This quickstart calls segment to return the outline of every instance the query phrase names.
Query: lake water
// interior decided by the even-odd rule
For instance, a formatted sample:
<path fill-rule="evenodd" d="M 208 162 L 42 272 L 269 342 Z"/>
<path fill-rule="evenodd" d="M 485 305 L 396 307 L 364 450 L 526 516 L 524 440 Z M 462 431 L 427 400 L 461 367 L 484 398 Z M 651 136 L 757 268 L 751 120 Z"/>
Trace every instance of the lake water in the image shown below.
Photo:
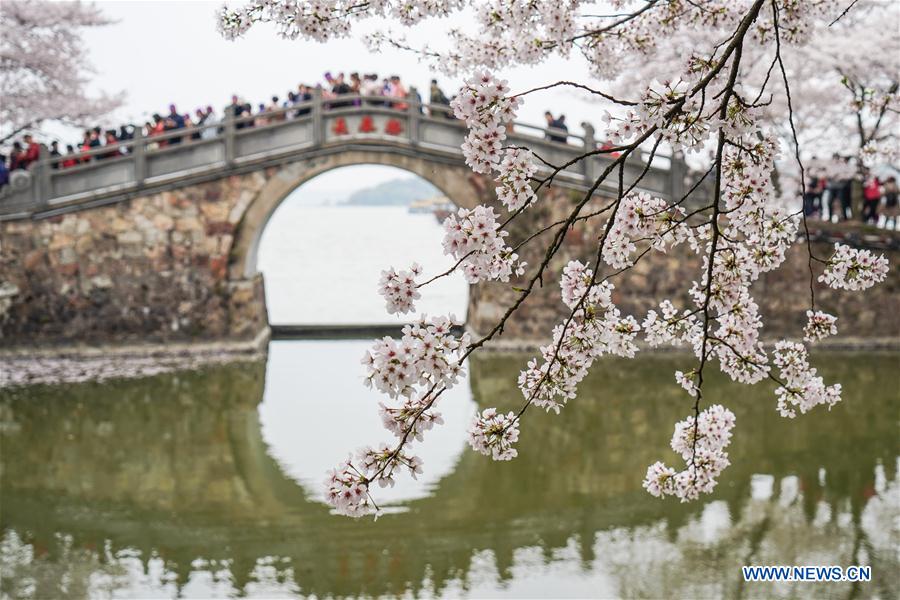
<path fill-rule="evenodd" d="M 421 450 L 427 473 L 419 484 L 399 486 L 387 500 L 391 510 L 377 521 L 332 516 L 320 499 L 323 472 L 357 446 L 388 439 L 377 418 L 376 396 L 361 385 L 359 358 L 368 343 L 360 341 L 273 341 L 267 360 L 130 380 L 0 390 L 0 563 L 4 598 L 315 597 L 776 598 L 897 598 L 900 593 L 900 457 L 897 356 L 884 354 L 817 354 L 814 359 L 826 378 L 844 383 L 844 401 L 830 411 L 820 409 L 791 421 L 777 416 L 772 385 L 737 386 L 716 375 L 709 382 L 708 399 L 726 403 L 738 417 L 729 466 L 715 493 L 689 505 L 650 497 L 640 486 L 647 464 L 672 457 L 667 448 L 674 422 L 689 413 L 690 400 L 672 383 L 672 371 L 691 360 L 678 354 L 647 355 L 632 361 L 601 360 L 583 384 L 580 396 L 558 415 L 530 411 L 523 424 L 518 459 L 498 464 L 466 447 L 464 425 L 478 407 L 514 408 L 522 401 L 514 380 L 527 355 L 486 355 L 472 359 L 467 377 L 441 402 L 447 424 L 430 432 Z M 744 565 L 872 565 L 872 583 L 802 584 L 743 583 L 739 566 Z"/>
<path fill-rule="evenodd" d="M 381 271 L 392 266 L 399 270 L 409 268 L 413 261 L 419 261 L 427 278 L 446 270 L 455 262 L 443 254 L 441 243 L 443 229 L 432 214 L 410 214 L 406 207 L 307 206 L 303 204 L 302 187 L 295 196 L 289 198 L 280 206 L 267 225 L 260 244 L 258 268 L 264 273 L 270 322 L 276 324 L 307 324 L 311 323 L 360 324 L 397 323 L 400 317 L 388 315 L 384 308 L 384 300 L 376 291 Z M 429 314 L 453 314 L 465 318 L 468 286 L 459 273 L 429 283 L 416 307 L 419 311 Z"/>

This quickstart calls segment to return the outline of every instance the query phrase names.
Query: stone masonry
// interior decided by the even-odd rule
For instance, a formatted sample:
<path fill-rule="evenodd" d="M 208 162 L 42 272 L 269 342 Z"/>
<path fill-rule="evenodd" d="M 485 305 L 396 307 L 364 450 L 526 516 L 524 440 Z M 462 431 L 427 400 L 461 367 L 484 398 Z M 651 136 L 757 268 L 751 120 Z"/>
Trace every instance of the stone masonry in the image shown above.
<path fill-rule="evenodd" d="M 267 327 L 262 276 L 255 271 L 255 246 L 269 216 L 290 191 L 315 174 L 336 166 L 368 161 L 348 153 L 332 159 L 265 169 L 44 219 L 0 222 L 0 346 L 13 347 L 77 344 L 129 344 L 140 342 L 251 340 Z M 699 260 L 684 247 L 666 254 L 652 253 L 631 272 L 616 279 L 616 301 L 625 313 L 641 318 L 663 297 L 688 307 L 687 289 L 699 272 Z M 862 294 L 828 290 L 817 284 L 818 306 L 837 315 L 841 334 L 855 337 L 900 339 L 898 251 L 887 251 L 892 264 L 889 280 Z M 603 221 L 577 224 L 552 264 L 548 275 L 504 329 L 502 341 L 532 342 L 545 340 L 565 309 L 559 298 L 558 275 L 564 263 L 574 256 L 594 263 L 595 242 Z M 767 323 L 766 336 L 801 337 L 808 292 L 808 275 L 803 247 L 796 245 L 783 268 L 765 276 L 754 289 Z M 493 185 L 462 167 L 434 166 L 406 157 L 390 162 L 430 179 L 460 206 L 470 206 L 493 197 Z M 481 284 L 471 287 L 467 324 L 477 333 L 487 332 L 518 294 L 509 285 Z M 556 186 L 542 194 L 541 201 L 509 226 L 512 245 L 541 225 L 562 218 L 577 199 L 577 193 Z M 532 268 L 539 264 L 553 233 L 548 231 L 519 252 Z M 826 244 L 815 244 L 814 251 L 823 258 L 831 252 Z M 895 234 L 881 232 L 896 246 Z"/>

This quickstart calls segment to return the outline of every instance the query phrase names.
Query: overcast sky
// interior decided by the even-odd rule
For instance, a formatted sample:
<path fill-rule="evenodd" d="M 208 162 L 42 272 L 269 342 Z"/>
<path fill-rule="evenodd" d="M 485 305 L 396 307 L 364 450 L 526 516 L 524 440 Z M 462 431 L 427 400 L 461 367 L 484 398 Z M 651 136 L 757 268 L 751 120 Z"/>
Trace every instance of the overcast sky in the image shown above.
<path fill-rule="evenodd" d="M 125 108 L 111 120 L 143 120 L 154 112 L 163 112 L 173 101 L 182 113 L 211 103 L 219 113 L 234 92 L 256 105 L 274 94 L 282 98 L 300 82 L 315 84 L 321 81 L 325 71 L 376 72 L 380 75 L 399 74 L 408 85 L 416 85 L 427 100 L 428 83 L 434 75 L 410 53 L 388 50 L 381 54 L 371 54 L 360 40 L 360 36 L 323 43 L 281 40 L 269 24 L 258 25 L 244 38 L 234 42 L 224 41 L 215 30 L 214 13 L 222 2 L 186 1 L 102 1 L 96 3 L 117 23 L 85 32 L 85 40 L 97 72 L 93 87 L 108 91 L 125 90 L 128 96 Z M 523 121 L 541 124 L 543 111 L 564 112 L 574 133 L 583 120 L 599 121 L 596 106 L 584 102 L 578 93 L 560 90 L 547 92 L 526 102 L 522 112 Z M 585 80 L 585 65 L 580 59 L 566 61 L 554 59 L 537 68 L 517 69 L 504 74 L 510 81 L 514 92 L 564 78 Z M 409 36 L 411 41 L 446 39 L 442 33 L 451 25 L 465 25 L 465 17 L 457 17 L 456 21 L 432 19 L 416 28 Z M 448 95 L 455 93 L 460 81 L 437 76 Z M 359 33 L 378 27 L 378 22 L 371 21 Z"/>
<path fill-rule="evenodd" d="M 322 43 L 281 40 L 271 24 L 256 25 L 244 38 L 229 43 L 216 32 L 214 13 L 221 5 L 221 1 L 155 0 L 151 1 L 105 0 L 96 3 L 114 24 L 84 30 L 84 40 L 96 73 L 88 89 L 127 93 L 124 106 L 100 125 L 113 127 L 126 122 L 145 122 L 154 112 L 166 113 L 169 103 L 175 103 L 180 112 L 192 112 L 199 106 L 213 105 L 219 115 L 234 93 L 257 105 L 275 95 L 282 99 L 301 82 L 311 84 L 321 83 L 325 72 L 375 72 L 382 76 L 399 74 L 406 84 L 418 87 L 426 101 L 430 79 L 437 78 L 448 96 L 455 94 L 461 80 L 435 74 L 412 53 L 389 49 L 379 54 L 371 53 L 361 40 L 363 34 L 386 26 L 386 20 L 364 21 L 351 37 Z M 579 92 L 561 89 L 544 91 L 527 99 L 520 113 L 522 122 L 542 124 L 544 110 L 566 114 L 571 132 L 579 134 L 581 121 L 599 122 L 599 109 Z M 585 80 L 586 64 L 578 58 L 566 61 L 555 57 L 539 67 L 514 69 L 503 72 L 515 93 L 561 79 Z M 431 19 L 411 30 L 404 30 L 410 42 L 418 45 L 443 39 L 449 27 L 466 25 L 467 15 L 458 15 L 452 19 Z M 393 170 L 360 165 L 356 173 L 372 185 L 398 175 Z M 61 125 L 47 125 L 43 129 L 64 144 L 80 141 L 79 130 Z M 336 174 L 327 182 L 331 189 L 347 186 L 346 173 Z"/>

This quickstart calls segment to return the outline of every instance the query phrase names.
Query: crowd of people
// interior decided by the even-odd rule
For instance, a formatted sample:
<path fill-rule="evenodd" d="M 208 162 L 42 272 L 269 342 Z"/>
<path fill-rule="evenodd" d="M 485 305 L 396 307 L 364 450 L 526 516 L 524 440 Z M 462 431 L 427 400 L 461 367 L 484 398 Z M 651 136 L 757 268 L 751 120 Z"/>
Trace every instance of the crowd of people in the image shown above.
<path fill-rule="evenodd" d="M 890 175 L 883 179 L 866 169 L 858 173 L 850 168 L 836 170 L 840 175 L 815 174 L 808 176 L 803 197 L 803 211 L 806 216 L 829 221 L 849 221 L 855 218 L 865 223 L 879 225 L 880 216 L 884 216 L 883 227 L 896 229 L 900 206 L 898 198 L 898 184 L 896 176 Z"/>
<path fill-rule="evenodd" d="M 229 114 L 235 118 L 235 128 L 242 129 L 300 117 L 311 112 L 310 102 L 317 92 L 326 100 L 325 108 L 338 108 L 364 104 L 406 110 L 410 107 L 410 90 L 396 74 L 382 79 L 375 73 L 361 75 L 355 72 L 348 74 L 326 72 L 323 83 L 315 85 L 299 84 L 296 90 L 289 90 L 283 98 L 272 96 L 269 101 L 254 105 L 236 95 L 232 96 L 230 104 L 223 108 L 222 115 Z M 54 169 L 69 168 L 80 164 L 112 158 L 129 153 L 129 141 L 133 140 L 138 130 L 147 138 L 160 138 L 150 142 L 149 149 L 180 144 L 186 141 L 211 138 L 220 134 L 223 128 L 222 117 L 211 106 L 199 107 L 193 112 L 180 112 L 173 103 L 166 114 L 156 113 L 142 125 L 129 124 L 107 129 L 97 126 L 85 131 L 79 142 L 66 145 L 64 154 L 60 148 L 60 141 L 53 141 L 47 149 Z M 28 134 L 20 141 L 15 141 L 7 151 L 0 154 L 0 187 L 8 183 L 11 171 L 28 168 L 41 157 L 41 146 Z M 429 103 L 435 106 L 434 112 L 453 119 L 449 99 L 439 87 L 437 80 L 431 80 Z M 178 129 L 199 128 L 188 136 L 172 135 Z"/>
<path fill-rule="evenodd" d="M 268 102 L 253 104 L 235 95 L 221 113 L 233 117 L 236 129 L 259 126 L 304 116 L 311 112 L 311 100 L 318 94 L 324 99 L 326 108 L 339 108 L 364 104 L 406 110 L 410 108 L 410 91 L 398 75 L 382 78 L 375 74 L 325 72 L 324 82 L 313 86 L 301 83 L 283 97 L 271 96 Z M 151 138 L 148 150 L 218 136 L 223 130 L 222 118 L 211 106 L 199 107 L 192 113 L 181 113 L 173 103 L 165 115 L 156 113 L 142 125 L 129 124 L 107 129 L 97 126 L 85 131 L 79 143 L 67 144 L 63 154 L 58 141 L 52 141 L 47 151 L 55 169 L 70 168 L 80 164 L 117 157 L 130 152 L 130 142 L 139 130 L 144 137 Z M 805 215 L 831 221 L 846 221 L 854 218 L 877 225 L 883 214 L 885 227 L 896 228 L 899 211 L 897 177 L 890 176 L 883 180 L 866 171 L 859 173 L 844 159 L 834 157 L 830 168 L 820 168 L 807 180 L 803 197 L 803 208 Z M 41 158 L 41 147 L 29 133 L 0 155 L 0 186 L 7 184 L 12 171 L 28 168 Z M 439 88 L 437 80 L 430 80 L 429 109 L 433 116 L 454 119 L 450 105 L 451 99 Z M 545 140 L 567 144 L 568 128 L 565 115 L 554 116 L 549 110 L 544 113 L 547 128 Z M 186 136 L 173 133 L 185 128 L 197 128 Z M 421 107 L 421 96 L 415 99 Z"/>

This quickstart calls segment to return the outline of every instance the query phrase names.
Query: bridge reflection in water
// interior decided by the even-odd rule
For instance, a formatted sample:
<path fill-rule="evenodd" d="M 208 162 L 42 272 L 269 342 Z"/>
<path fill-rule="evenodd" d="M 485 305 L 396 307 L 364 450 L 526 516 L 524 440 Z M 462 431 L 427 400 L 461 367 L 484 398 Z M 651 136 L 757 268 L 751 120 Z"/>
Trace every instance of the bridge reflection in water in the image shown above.
<path fill-rule="evenodd" d="M 401 503 L 406 511 L 360 522 L 334 516 L 317 499 L 319 488 L 303 488 L 272 456 L 259 422 L 267 365 L 255 362 L 131 381 L 58 387 L 40 386 L 0 392 L 2 436 L 2 589 L 14 597 L 82 597 L 89 594 L 184 596 L 306 594 L 337 597 L 412 594 L 611 597 L 898 596 L 900 491 L 898 484 L 897 388 L 896 357 L 885 355 L 820 355 L 824 376 L 844 383 L 844 402 L 830 412 L 818 411 L 789 422 L 776 415 L 771 386 L 735 386 L 714 378 L 709 398 L 727 397 L 740 423 L 730 450 L 733 462 L 715 494 L 699 503 L 683 505 L 650 497 L 639 485 L 647 465 L 664 456 L 673 423 L 687 413 L 685 398 L 671 382 L 671 371 L 690 359 L 676 355 L 652 355 L 633 361 L 604 360 L 587 380 L 580 397 L 558 416 L 534 413 L 524 422 L 519 459 L 500 465 L 469 451 L 462 452 L 454 468 L 421 497 Z M 804 584 L 800 587 L 740 583 L 742 564 L 872 564 L 872 584 Z M 521 397 L 513 382 L 524 357 L 488 356 L 473 361 L 468 385 L 476 403 L 513 407 Z M 341 435 L 339 426 L 322 424 L 332 437 Z M 330 390 L 313 390 L 327 403 Z M 347 448 L 363 440 L 346 439 Z"/>

